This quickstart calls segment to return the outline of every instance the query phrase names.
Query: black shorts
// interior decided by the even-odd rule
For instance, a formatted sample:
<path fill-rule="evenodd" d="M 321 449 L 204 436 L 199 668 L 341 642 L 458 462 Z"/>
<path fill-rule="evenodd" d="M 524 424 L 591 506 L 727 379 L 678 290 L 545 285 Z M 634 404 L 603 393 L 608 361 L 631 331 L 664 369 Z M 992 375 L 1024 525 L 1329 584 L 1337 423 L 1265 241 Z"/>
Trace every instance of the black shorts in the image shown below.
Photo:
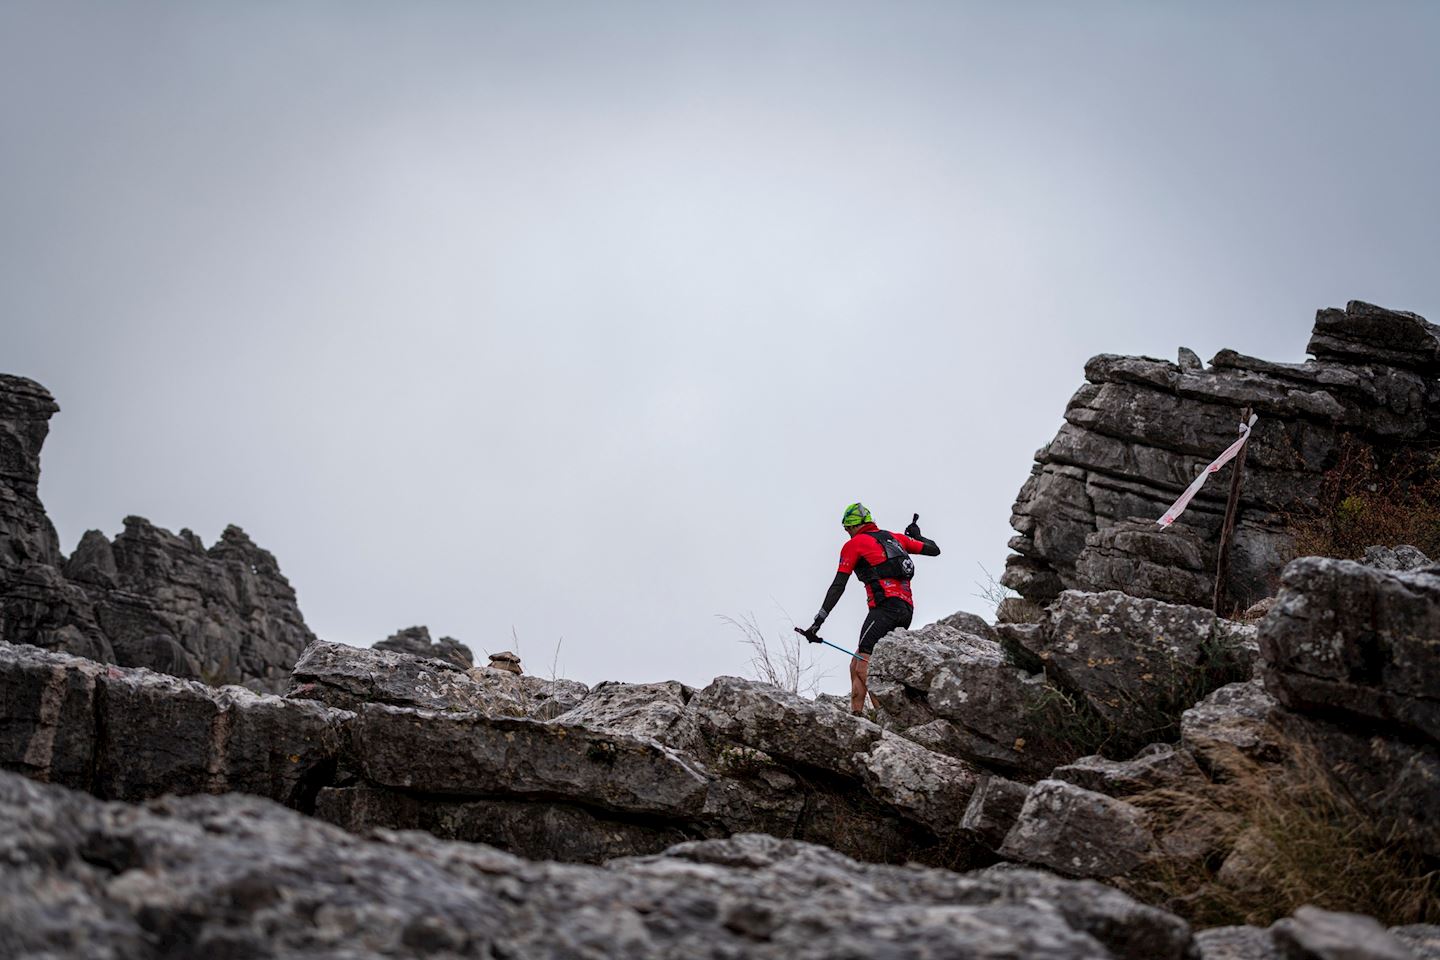
<path fill-rule="evenodd" d="M 893 630 L 899 628 L 908 628 L 911 624 L 913 616 L 913 606 L 898 597 L 886 597 L 870 610 L 861 628 L 858 652 L 868 656 L 873 650 L 877 641 Z"/>

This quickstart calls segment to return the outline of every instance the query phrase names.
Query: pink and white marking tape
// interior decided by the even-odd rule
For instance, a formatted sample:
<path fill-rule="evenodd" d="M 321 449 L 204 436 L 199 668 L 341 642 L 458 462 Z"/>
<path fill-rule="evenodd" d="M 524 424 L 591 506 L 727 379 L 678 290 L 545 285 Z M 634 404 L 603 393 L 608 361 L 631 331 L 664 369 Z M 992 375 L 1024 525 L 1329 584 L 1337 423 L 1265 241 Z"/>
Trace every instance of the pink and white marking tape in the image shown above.
<path fill-rule="evenodd" d="M 1251 414 L 1248 423 L 1240 423 L 1240 437 L 1201 472 L 1187 489 L 1156 523 L 1163 527 L 1168 527 L 1182 514 L 1210 476 L 1215 473 L 1238 454 L 1248 440 L 1252 429 L 1258 419 L 1257 415 Z"/>

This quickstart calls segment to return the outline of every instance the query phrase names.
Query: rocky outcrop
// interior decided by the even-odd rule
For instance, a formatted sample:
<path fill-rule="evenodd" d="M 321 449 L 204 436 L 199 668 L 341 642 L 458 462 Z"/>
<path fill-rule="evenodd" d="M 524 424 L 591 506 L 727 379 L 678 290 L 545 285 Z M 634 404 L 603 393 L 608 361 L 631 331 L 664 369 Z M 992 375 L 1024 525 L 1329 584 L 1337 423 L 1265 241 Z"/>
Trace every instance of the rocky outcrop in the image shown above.
<path fill-rule="evenodd" d="M 355 709 L 366 702 L 443 711 L 475 711 L 489 715 L 549 719 L 579 704 L 589 692 L 585 685 L 569 680 L 549 681 L 486 668 L 463 669 L 450 660 L 426 658 L 374 647 L 366 649 L 317 640 L 302 654 L 292 673 L 289 698 L 314 699 L 343 709 Z"/>
<path fill-rule="evenodd" d="M 1440 824 L 1434 816 L 1434 799 L 1440 795 L 1440 567 L 1431 566 L 1411 571 L 1382 569 L 1348 561 L 1306 557 L 1289 565 L 1275 607 L 1260 626 L 1265 685 L 1287 710 L 1283 718 L 1286 734 L 1311 746 L 1328 774 L 1379 821 L 1392 824 L 1421 842 L 1429 855 L 1440 856 Z"/>
<path fill-rule="evenodd" d="M 259 799 L 239 796 L 168 798 L 139 807 L 100 801 L 0 772 L 0 947 L 9 955 L 76 955 L 141 960 L 171 956 L 323 957 L 434 956 L 469 957 L 769 957 L 799 960 L 854 956 L 1024 957 L 1033 960 L 1182 960 L 1194 939 L 1183 921 L 1095 883 L 1070 882 L 1030 870 L 991 870 L 965 875 L 925 868 L 864 865 L 822 848 L 758 835 L 684 844 L 656 856 L 618 860 L 601 867 L 526 861 L 484 846 L 440 841 L 412 832 L 354 835 Z"/>
<path fill-rule="evenodd" d="M 272 555 L 255 545 L 239 527 L 230 526 L 208 550 L 189 530 L 175 535 L 137 517 L 126 517 L 124 531 L 112 541 L 96 530 L 87 532 L 68 561 L 61 553 L 56 535 L 38 498 L 39 458 L 50 418 L 59 408 L 43 387 L 22 378 L 0 375 L 0 640 L 71 653 L 95 661 L 148 668 L 216 684 L 241 683 L 272 692 L 283 687 L 296 657 L 314 639 L 300 614 L 294 592 Z"/>
<path fill-rule="evenodd" d="M 120 668 L 37 648 L 0 643 L 0 702 L 6 705 L 0 728 L 0 767 L 18 771 L 43 782 L 58 783 L 106 798 L 137 800 L 172 793 L 239 791 L 264 796 L 301 809 L 309 809 L 320 786 L 330 780 L 344 749 L 351 714 L 311 702 L 295 702 L 234 687 L 217 688 L 144 670 Z"/>
<path fill-rule="evenodd" d="M 1225 684 L 1250 675 L 1255 654 L 1254 628 L 1219 619 L 1207 610 L 1136 598 L 1116 591 L 1094 594 L 1066 591 L 1035 625 L 1003 624 L 995 641 L 939 624 L 893 635 L 878 644 L 870 668 L 872 693 L 906 736 L 930 748 L 1033 780 L 1057 766 L 1096 749 L 1124 757 L 1153 740 L 1177 736 L 1180 715 L 1199 698 Z"/>
<path fill-rule="evenodd" d="M 432 640 L 428 628 L 422 625 L 405 628 L 372 645 L 374 649 L 402 653 L 417 657 L 445 660 L 465 670 L 474 666 L 474 656 L 469 647 L 452 637 L 442 637 L 438 640 Z"/>
<path fill-rule="evenodd" d="M 1440 743 L 1440 566 L 1410 571 L 1384 570 L 1349 561 L 1305 557 L 1287 567 L 1283 590 L 1261 629 L 1267 687 L 1291 710 L 1338 718 Z"/>
<path fill-rule="evenodd" d="M 699 693 L 675 684 L 601 686 L 592 701 L 581 684 L 568 711 L 550 681 L 389 652 L 316 642 L 299 661 L 292 695 L 282 698 L 101 664 L 38 648 L 0 644 L 0 685 L 8 715 L 0 730 L 0 766 L 111 798 L 138 801 L 167 793 L 248 792 L 266 796 L 356 830 L 378 827 L 426 829 L 448 838 L 488 841 L 531 856 L 569 856 L 592 863 L 619 854 L 653 852 L 679 840 L 758 830 L 829 843 L 877 860 L 940 857 L 962 862 L 973 843 L 960 821 L 977 778 L 973 769 L 840 710 L 759 684 L 724 677 Z M 550 687 L 548 698 L 527 697 L 524 686 Z"/>
<path fill-rule="evenodd" d="M 1278 364 L 1223 351 L 1204 369 L 1147 358 L 1101 355 L 1086 364 L 1086 382 L 1069 402 L 1061 431 L 1037 454 L 1035 468 L 1018 495 L 1011 522 L 1017 533 L 1002 581 L 1032 601 L 1047 603 L 1066 589 L 1113 588 L 1166 599 L 1208 603 L 1204 582 L 1214 577 L 1214 559 L 1197 545 L 1217 542 L 1231 467 L 1223 468 L 1170 530 L 1142 534 L 1211 459 L 1235 439 L 1241 408 L 1250 407 L 1260 418 L 1249 445 L 1241 515 L 1233 544 L 1226 602 L 1239 610 L 1274 592 L 1281 567 L 1294 554 L 1286 520 L 1315 499 L 1323 472 L 1333 466 L 1345 438 L 1380 452 L 1433 441 L 1440 435 L 1440 387 L 1434 372 L 1435 327 L 1417 316 L 1353 301 L 1343 310 L 1320 310 L 1309 349 L 1316 359 L 1303 364 Z"/>

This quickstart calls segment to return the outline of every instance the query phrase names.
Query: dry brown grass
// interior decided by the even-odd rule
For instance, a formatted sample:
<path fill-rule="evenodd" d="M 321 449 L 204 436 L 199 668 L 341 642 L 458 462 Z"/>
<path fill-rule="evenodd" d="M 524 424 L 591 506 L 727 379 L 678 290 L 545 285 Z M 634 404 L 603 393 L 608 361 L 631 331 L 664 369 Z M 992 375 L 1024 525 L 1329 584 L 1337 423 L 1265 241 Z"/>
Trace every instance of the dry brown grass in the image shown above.
<path fill-rule="evenodd" d="M 1347 436 L 1340 442 L 1338 463 L 1323 475 L 1320 492 L 1311 508 L 1291 514 L 1288 525 L 1295 538 L 1296 555 L 1359 559 L 1368 546 L 1410 544 L 1431 556 L 1440 555 L 1440 451 L 1410 449 L 1378 457 L 1369 445 Z"/>
<path fill-rule="evenodd" d="M 1440 864 L 1426 857 L 1416 841 L 1364 812 L 1330 780 L 1311 750 L 1297 748 L 1287 764 L 1263 768 L 1238 756 L 1226 764 L 1229 782 L 1212 784 L 1200 793 L 1164 789 L 1129 799 L 1148 812 L 1163 846 L 1170 844 L 1172 852 L 1122 884 L 1143 899 L 1158 902 L 1199 926 L 1250 924 L 1264 926 L 1304 905 L 1372 915 L 1387 925 L 1440 922 Z"/>

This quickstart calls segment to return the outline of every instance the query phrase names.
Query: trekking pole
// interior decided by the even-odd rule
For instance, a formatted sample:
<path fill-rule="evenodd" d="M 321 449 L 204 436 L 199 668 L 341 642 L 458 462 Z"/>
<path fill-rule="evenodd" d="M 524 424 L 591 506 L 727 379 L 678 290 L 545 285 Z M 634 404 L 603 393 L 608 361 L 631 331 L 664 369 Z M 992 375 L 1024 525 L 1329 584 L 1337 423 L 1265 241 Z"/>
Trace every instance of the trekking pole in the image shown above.
<path fill-rule="evenodd" d="M 824 640 L 817 635 L 795 626 L 794 631 L 809 639 L 813 639 L 814 642 L 818 642 L 851 656 L 856 659 L 862 662 L 867 662 L 864 658 L 853 652 L 832 643 Z"/>

